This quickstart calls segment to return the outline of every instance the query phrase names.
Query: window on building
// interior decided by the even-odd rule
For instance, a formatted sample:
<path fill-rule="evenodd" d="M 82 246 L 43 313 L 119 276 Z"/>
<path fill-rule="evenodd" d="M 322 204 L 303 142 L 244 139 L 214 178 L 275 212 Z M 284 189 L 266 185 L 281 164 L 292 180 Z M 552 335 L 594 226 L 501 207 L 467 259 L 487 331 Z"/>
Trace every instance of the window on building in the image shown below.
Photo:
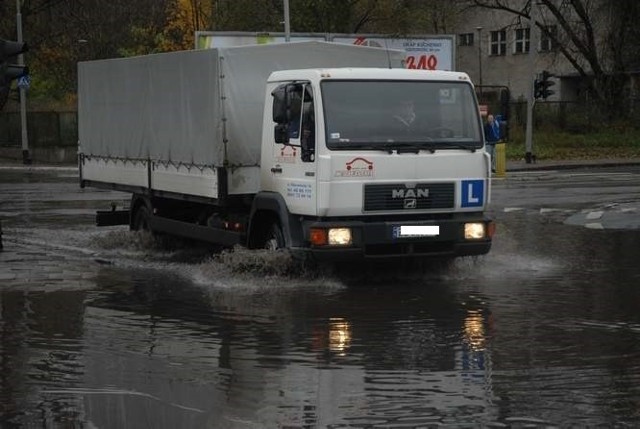
<path fill-rule="evenodd" d="M 506 30 L 500 30 L 498 31 L 491 31 L 491 46 L 490 55 L 499 55 L 501 56 L 506 54 Z"/>
<path fill-rule="evenodd" d="M 459 46 L 473 46 L 474 44 L 474 33 L 466 33 L 462 34 L 459 34 Z"/>
<path fill-rule="evenodd" d="M 540 36 L 540 51 L 545 52 L 552 51 L 556 49 L 556 44 L 553 38 L 557 36 L 557 28 L 554 24 L 553 26 L 545 26 L 543 30 L 541 31 Z"/>
<path fill-rule="evenodd" d="M 530 46 L 530 28 L 519 28 L 515 30 L 514 53 L 518 54 L 523 53 L 529 52 Z"/>

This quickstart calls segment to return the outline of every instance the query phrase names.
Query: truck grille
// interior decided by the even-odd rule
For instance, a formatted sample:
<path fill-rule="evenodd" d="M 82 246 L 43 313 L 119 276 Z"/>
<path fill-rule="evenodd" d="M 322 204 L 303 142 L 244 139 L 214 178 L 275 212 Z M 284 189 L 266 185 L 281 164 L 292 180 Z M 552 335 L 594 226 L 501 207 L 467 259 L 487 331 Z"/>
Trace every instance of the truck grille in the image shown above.
<path fill-rule="evenodd" d="M 364 185 L 364 211 L 400 210 L 403 211 L 433 209 L 454 208 L 455 183 L 419 183 L 414 186 L 407 186 L 404 184 L 370 184 Z"/>

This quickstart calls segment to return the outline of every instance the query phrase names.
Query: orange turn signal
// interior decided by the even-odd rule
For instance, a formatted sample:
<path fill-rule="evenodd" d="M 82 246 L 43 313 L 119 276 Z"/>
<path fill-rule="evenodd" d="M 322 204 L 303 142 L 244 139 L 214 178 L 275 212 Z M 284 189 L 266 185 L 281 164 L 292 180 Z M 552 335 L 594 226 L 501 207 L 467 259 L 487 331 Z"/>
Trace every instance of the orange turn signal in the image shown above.
<path fill-rule="evenodd" d="M 492 238 L 495 234 L 496 230 L 496 226 L 495 222 L 491 221 L 488 224 L 487 232 L 487 236 L 490 238 Z"/>
<path fill-rule="evenodd" d="M 310 241 L 312 245 L 317 246 L 322 246 L 327 244 L 328 240 L 327 230 L 320 228 L 310 228 Z"/>

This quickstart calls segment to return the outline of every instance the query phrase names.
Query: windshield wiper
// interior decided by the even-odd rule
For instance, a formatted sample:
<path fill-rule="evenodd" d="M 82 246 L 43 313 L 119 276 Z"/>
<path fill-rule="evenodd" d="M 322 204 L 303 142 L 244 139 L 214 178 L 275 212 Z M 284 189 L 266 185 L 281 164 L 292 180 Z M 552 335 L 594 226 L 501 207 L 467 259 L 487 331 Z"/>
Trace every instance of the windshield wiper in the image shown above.
<path fill-rule="evenodd" d="M 433 154 L 436 150 L 451 149 L 456 149 L 467 150 L 471 152 L 471 153 L 475 153 L 478 149 L 477 147 L 465 145 L 463 144 L 457 143 L 429 142 L 429 146 L 428 150 L 430 150 Z"/>
<path fill-rule="evenodd" d="M 437 150 L 448 149 L 458 149 L 467 150 L 473 153 L 479 148 L 472 147 L 458 143 L 447 143 L 440 141 L 438 142 L 430 140 L 421 140 L 419 141 L 389 141 L 376 143 L 366 142 L 368 143 L 350 142 L 341 142 L 341 148 L 348 149 L 357 149 L 383 151 L 390 154 L 395 151 L 398 153 L 418 153 L 422 150 L 426 150 L 433 153 Z"/>
<path fill-rule="evenodd" d="M 475 153 L 478 148 L 458 143 L 447 143 L 439 141 L 424 140 L 426 141 L 414 142 L 397 142 L 391 143 L 387 146 L 394 149 L 399 153 L 417 153 L 421 150 L 426 150 L 433 153 L 437 150 L 448 149 L 458 149 L 467 150 L 473 153 Z"/>
<path fill-rule="evenodd" d="M 422 150 L 430 150 L 424 146 L 423 142 L 395 142 L 392 144 L 388 144 L 394 148 L 398 154 L 405 153 L 418 153 Z"/>
<path fill-rule="evenodd" d="M 366 143 L 351 142 L 347 143 L 341 142 L 340 144 L 341 148 L 352 149 L 374 150 L 379 151 L 387 152 L 388 153 L 392 153 L 393 149 L 389 143 L 382 143 L 378 144 Z"/>

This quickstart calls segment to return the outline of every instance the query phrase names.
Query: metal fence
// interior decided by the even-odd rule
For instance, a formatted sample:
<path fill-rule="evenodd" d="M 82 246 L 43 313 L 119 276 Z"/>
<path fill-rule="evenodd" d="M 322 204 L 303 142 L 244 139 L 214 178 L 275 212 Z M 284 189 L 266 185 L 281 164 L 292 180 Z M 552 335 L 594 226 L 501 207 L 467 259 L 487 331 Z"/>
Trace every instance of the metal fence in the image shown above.
<path fill-rule="evenodd" d="M 597 103 L 581 102 L 542 101 L 538 100 L 534 105 L 533 124 L 534 130 L 555 131 L 574 133 L 586 133 L 596 131 L 604 128 L 640 128 L 640 99 L 630 98 L 620 101 L 624 113 L 623 117 L 612 115 Z M 527 106 L 526 100 L 511 101 L 505 104 L 496 98 L 490 98 L 485 95 L 484 101 L 490 112 L 508 117 L 509 128 L 526 126 Z"/>
<path fill-rule="evenodd" d="M 50 111 L 46 112 L 27 112 L 28 147 L 32 157 L 35 161 L 50 162 L 71 163 L 75 161 L 78 136 L 77 111 Z M 0 112 L 0 158 L 22 158 L 22 140 L 20 112 Z"/>
<path fill-rule="evenodd" d="M 78 136 L 77 127 L 77 112 L 69 111 L 71 112 L 28 112 L 27 117 L 29 145 L 33 147 L 69 146 L 73 146 L 77 145 Z M 9 112 L 5 113 L 0 113 L 0 145 L 5 146 L 21 146 L 21 133 L 20 116 L 19 112 Z"/>

